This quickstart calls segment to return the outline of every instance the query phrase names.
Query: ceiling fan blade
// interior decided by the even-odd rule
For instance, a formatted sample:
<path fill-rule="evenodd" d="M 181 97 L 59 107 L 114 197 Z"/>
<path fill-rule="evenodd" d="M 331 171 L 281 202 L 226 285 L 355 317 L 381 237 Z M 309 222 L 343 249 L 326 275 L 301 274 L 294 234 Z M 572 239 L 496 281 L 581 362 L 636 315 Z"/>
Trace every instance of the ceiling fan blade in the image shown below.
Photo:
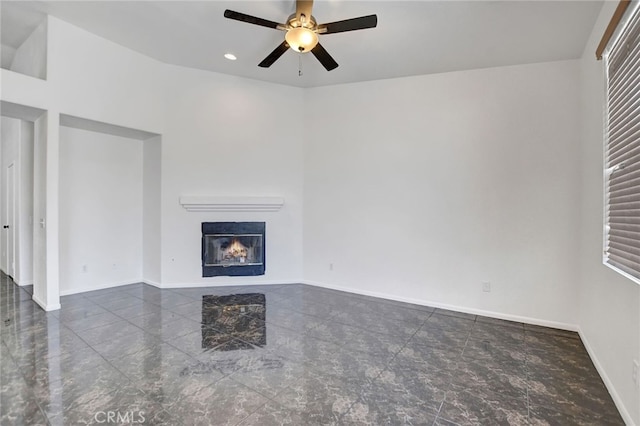
<path fill-rule="evenodd" d="M 224 17 L 235 20 L 252 24 L 266 27 L 276 29 L 283 26 L 283 25 L 276 22 L 256 17 L 227 9 L 224 13 Z"/>
<path fill-rule="evenodd" d="M 301 15 L 304 15 L 307 22 L 309 21 L 311 17 L 313 4 L 313 0 L 296 0 L 296 18 L 302 23 Z"/>
<path fill-rule="evenodd" d="M 285 40 L 280 45 L 273 50 L 258 66 L 264 68 L 268 68 L 288 50 L 290 46 Z"/>
<path fill-rule="evenodd" d="M 311 51 L 321 64 L 325 67 L 328 72 L 338 67 L 338 64 L 324 48 L 319 42 Z"/>
<path fill-rule="evenodd" d="M 325 34 L 330 34 L 351 31 L 377 27 L 377 15 L 374 14 L 335 22 L 318 25 L 318 33 Z"/>

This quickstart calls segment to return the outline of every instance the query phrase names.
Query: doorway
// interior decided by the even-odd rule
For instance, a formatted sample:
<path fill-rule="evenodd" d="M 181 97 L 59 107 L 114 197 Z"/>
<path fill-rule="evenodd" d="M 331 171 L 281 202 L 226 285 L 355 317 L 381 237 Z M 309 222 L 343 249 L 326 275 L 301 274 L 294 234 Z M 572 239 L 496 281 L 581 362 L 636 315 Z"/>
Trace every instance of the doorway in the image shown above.
<path fill-rule="evenodd" d="M 6 198 L 6 213 L 7 223 L 3 225 L 3 228 L 6 233 L 6 269 L 7 267 L 6 273 L 13 279 L 15 276 L 15 260 L 16 256 L 15 251 L 15 201 L 15 166 L 13 162 L 7 167 L 6 176 L 6 192 L 5 190 Z"/>

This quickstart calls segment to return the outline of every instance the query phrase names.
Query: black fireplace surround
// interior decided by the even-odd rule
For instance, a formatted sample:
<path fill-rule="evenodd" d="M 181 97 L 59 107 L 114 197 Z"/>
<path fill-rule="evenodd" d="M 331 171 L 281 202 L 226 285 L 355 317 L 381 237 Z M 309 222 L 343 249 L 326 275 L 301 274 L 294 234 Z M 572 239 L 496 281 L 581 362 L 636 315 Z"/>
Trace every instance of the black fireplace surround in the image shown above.
<path fill-rule="evenodd" d="M 266 262 L 265 253 L 265 222 L 202 222 L 202 269 L 203 277 L 224 276 L 251 276 L 264 275 Z"/>

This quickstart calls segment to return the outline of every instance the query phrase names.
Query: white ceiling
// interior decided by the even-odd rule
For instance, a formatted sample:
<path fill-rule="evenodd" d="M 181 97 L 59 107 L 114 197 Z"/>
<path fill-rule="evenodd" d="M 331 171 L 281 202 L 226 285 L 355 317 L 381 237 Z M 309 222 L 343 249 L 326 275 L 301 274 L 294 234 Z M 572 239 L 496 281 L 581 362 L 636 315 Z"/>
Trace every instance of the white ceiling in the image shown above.
<path fill-rule="evenodd" d="M 580 58 L 603 1 L 528 1 L 522 0 L 500 1 L 370 1 L 317 0 L 312 12 L 319 24 L 371 14 L 378 14 L 378 28 L 320 36 L 320 42 L 341 66 L 328 73 L 311 54 L 300 54 L 289 51 L 267 70 L 256 65 L 284 40 L 284 32 L 223 18 L 224 9 L 229 9 L 282 23 L 295 9 L 295 0 L 247 1 L 3 1 L 1 5 L 2 21 L 1 40 L 3 45 L 17 47 L 44 17 L 49 14 L 134 50 L 168 63 L 294 86 L 309 87 L 462 70 Z M 231 62 L 223 58 L 225 52 L 233 52 L 239 59 Z M 298 76 L 299 63 L 304 75 Z"/>

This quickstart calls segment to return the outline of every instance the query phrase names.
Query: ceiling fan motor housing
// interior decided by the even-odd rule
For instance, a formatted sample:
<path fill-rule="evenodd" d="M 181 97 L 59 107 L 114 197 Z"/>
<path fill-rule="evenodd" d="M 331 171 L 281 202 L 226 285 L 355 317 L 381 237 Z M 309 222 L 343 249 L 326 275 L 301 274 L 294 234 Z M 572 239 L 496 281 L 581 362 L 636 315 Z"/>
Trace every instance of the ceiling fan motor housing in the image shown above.
<path fill-rule="evenodd" d="M 304 15 L 300 15 L 306 19 L 305 23 L 298 20 L 295 13 L 288 17 L 287 22 L 289 28 L 295 28 L 302 27 L 307 28 L 313 31 L 315 31 L 317 27 L 317 22 L 314 16 L 307 17 Z"/>

